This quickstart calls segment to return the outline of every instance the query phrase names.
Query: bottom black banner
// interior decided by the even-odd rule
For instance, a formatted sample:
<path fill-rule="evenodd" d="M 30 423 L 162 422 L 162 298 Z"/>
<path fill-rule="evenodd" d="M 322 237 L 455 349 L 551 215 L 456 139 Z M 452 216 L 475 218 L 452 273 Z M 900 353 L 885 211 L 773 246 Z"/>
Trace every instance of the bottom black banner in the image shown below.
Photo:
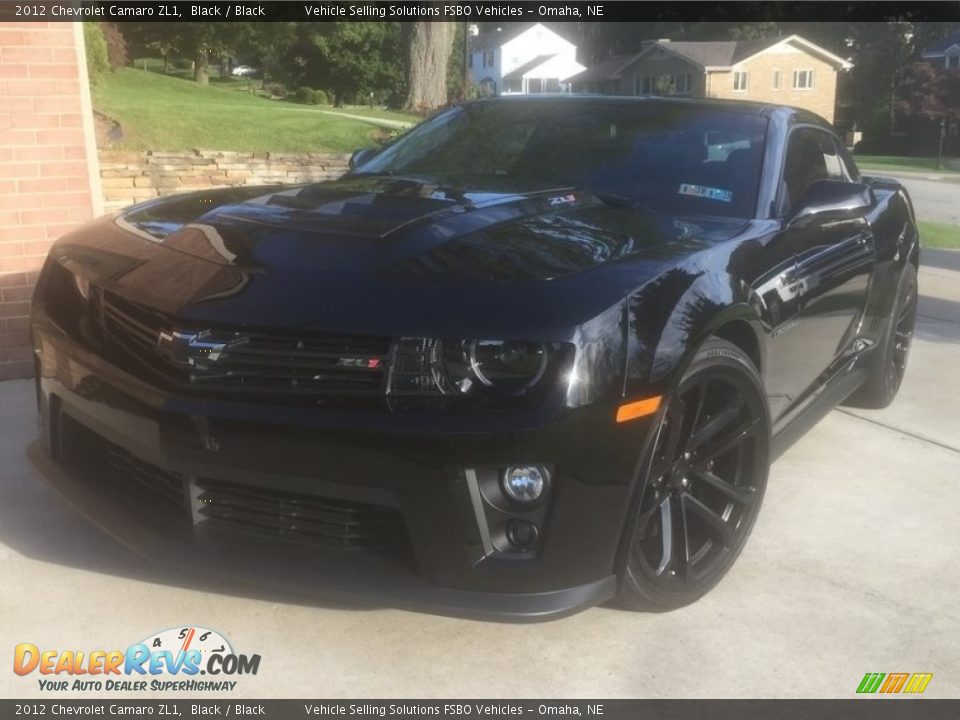
<path fill-rule="evenodd" d="M 835 718 L 847 720 L 910 720 L 914 718 L 960 718 L 960 700 L 933 700 L 875 697 L 851 700 L 520 700 L 152 700 L 69 699 L 63 700 L 0 700 L 0 718 L 29 717 L 142 717 L 189 718 L 220 717 L 290 719 L 313 718 L 336 718 L 418 720 L 425 718 L 547 718 L 589 717 L 604 720 L 638 719 L 665 720 L 714 720 L 718 718 L 735 718 L 739 720 L 826 720 Z"/>

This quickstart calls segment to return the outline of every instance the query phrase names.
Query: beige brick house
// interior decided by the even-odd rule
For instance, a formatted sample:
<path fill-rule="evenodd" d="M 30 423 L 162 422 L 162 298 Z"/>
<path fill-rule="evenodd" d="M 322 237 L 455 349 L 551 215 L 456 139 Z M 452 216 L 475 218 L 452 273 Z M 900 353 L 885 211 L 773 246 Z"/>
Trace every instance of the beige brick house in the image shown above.
<path fill-rule="evenodd" d="M 797 35 L 784 38 L 743 41 L 678 42 L 660 40 L 647 42 L 635 55 L 614 57 L 570 79 L 575 92 L 627 95 L 667 95 L 749 100 L 796 106 L 810 110 L 833 122 L 836 97 L 837 73 L 852 68 L 850 62 Z"/>

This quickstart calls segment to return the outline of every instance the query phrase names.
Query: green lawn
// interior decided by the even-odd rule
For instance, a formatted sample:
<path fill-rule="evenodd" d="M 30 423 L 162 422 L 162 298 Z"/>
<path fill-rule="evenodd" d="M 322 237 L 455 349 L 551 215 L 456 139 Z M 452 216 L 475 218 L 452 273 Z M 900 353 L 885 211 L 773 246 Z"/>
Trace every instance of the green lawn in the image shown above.
<path fill-rule="evenodd" d="M 180 150 L 196 148 L 214 150 L 296 152 L 348 152 L 371 144 L 386 133 L 383 129 L 369 122 L 320 113 L 320 106 L 306 106 L 269 99 L 238 91 L 246 87 L 246 80 L 228 80 L 203 87 L 185 78 L 132 68 L 121 68 L 117 72 L 108 74 L 103 85 L 94 91 L 94 104 L 96 109 L 121 123 L 125 137 L 115 148 L 137 150 Z"/>
<path fill-rule="evenodd" d="M 936 170 L 936 158 L 925 158 L 897 156 L 854 155 L 857 166 L 865 170 L 877 169 L 891 171 L 902 170 L 920 172 L 956 173 L 957 171 L 944 169 Z"/>
<path fill-rule="evenodd" d="M 960 225 L 954 225 L 945 223 L 920 220 L 919 225 L 921 247 L 955 249 L 960 249 Z"/>

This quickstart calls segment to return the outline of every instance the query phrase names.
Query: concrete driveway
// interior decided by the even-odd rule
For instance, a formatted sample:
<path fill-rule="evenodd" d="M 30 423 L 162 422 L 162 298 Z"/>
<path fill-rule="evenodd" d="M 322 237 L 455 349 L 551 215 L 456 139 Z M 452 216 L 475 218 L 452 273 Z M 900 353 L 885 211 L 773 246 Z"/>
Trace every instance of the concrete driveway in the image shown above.
<path fill-rule="evenodd" d="M 23 451 L 34 436 L 32 387 L 27 381 L 0 383 L 0 632 L 2 653 L 25 641 L 47 648 L 120 649 L 158 630 L 192 623 L 221 630 L 239 651 L 263 656 L 259 675 L 242 678 L 233 697 L 731 697 L 852 697 L 865 672 L 934 672 L 926 696 L 960 696 L 960 520 L 960 255 L 930 252 L 921 274 L 921 317 L 907 377 L 896 405 L 884 412 L 834 411 L 774 465 L 764 508 L 740 561 L 715 591 L 692 607 L 666 614 L 632 614 L 602 607 L 548 624 L 517 626 L 459 620 L 399 611 L 317 606 L 267 592 L 255 595 L 147 565 L 79 517 L 28 465 Z M 25 679 L 11 673 L 9 653 L 0 676 L 1 697 L 40 696 L 35 675 Z"/>

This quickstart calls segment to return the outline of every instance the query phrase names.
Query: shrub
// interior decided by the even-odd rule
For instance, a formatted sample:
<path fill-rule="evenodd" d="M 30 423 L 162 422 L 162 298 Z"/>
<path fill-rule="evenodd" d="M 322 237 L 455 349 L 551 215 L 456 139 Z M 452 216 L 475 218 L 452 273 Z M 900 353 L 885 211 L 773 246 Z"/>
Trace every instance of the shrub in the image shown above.
<path fill-rule="evenodd" d="M 128 64 L 129 60 L 127 45 L 126 41 L 120 29 L 116 24 L 110 23 L 100 23 L 101 30 L 106 43 L 108 62 L 111 70 L 115 70 Z"/>
<path fill-rule="evenodd" d="M 313 104 L 318 105 L 329 105 L 329 99 L 327 94 L 323 89 L 314 90 Z"/>
<path fill-rule="evenodd" d="M 308 86 L 301 86 L 294 94 L 294 101 L 298 103 L 310 105 L 315 104 L 315 94 L 313 89 Z"/>
<path fill-rule="evenodd" d="M 91 22 L 83 23 L 85 49 L 89 81 L 91 85 L 95 86 L 101 83 L 105 74 L 109 69 L 107 44 L 99 23 Z"/>
<path fill-rule="evenodd" d="M 284 98 L 288 95 L 286 86 L 282 83 L 276 82 L 264 82 L 262 86 L 262 92 L 270 97 Z"/>

